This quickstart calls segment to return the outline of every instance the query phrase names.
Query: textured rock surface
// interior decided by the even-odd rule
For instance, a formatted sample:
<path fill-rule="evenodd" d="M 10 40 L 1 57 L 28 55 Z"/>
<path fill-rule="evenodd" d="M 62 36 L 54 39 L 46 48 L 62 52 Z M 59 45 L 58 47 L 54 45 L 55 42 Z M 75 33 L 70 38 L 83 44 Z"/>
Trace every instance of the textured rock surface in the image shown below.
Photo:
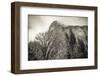
<path fill-rule="evenodd" d="M 28 59 L 31 60 L 41 60 L 56 59 L 68 59 L 83 58 L 87 58 L 88 56 L 88 27 L 86 26 L 68 26 L 66 27 L 62 24 L 57 21 L 54 21 L 49 28 L 48 32 L 38 34 L 36 37 L 36 38 L 34 42 L 30 42 L 28 45 Z"/>
<path fill-rule="evenodd" d="M 48 32 L 50 32 L 51 35 L 49 39 L 50 39 L 51 44 L 47 46 L 50 46 L 48 47 L 46 55 L 48 56 L 45 56 L 49 59 L 62 59 L 66 57 L 67 58 L 66 54 L 67 56 L 67 50 L 66 46 L 67 48 L 66 39 L 65 32 L 63 31 L 63 27 L 60 25 L 61 24 L 56 21 L 55 21 L 51 24 L 50 28 Z M 52 37 L 53 37 L 53 38 L 52 39 Z"/>

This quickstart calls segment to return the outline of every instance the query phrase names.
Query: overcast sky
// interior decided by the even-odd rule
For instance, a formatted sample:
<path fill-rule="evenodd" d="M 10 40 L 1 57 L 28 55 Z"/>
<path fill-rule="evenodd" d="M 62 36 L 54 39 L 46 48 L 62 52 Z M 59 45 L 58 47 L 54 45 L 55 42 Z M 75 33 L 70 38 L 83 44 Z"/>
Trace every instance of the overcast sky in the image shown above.
<path fill-rule="evenodd" d="M 28 20 L 29 34 L 29 41 L 34 41 L 34 39 L 37 33 L 38 34 L 40 32 L 46 32 L 48 29 L 51 23 L 56 20 L 63 24 L 67 26 L 69 25 L 73 25 L 73 26 L 77 25 L 81 26 L 86 25 L 88 25 L 88 18 L 86 17 L 71 17 L 65 16 L 67 17 L 57 16 L 42 16 L 30 15 L 28 16 Z"/>

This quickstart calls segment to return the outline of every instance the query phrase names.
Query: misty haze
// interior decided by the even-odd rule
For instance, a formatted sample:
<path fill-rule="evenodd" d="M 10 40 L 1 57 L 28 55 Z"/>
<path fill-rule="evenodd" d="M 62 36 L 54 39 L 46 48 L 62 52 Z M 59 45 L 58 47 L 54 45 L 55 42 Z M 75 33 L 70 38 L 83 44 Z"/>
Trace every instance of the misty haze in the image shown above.
<path fill-rule="evenodd" d="M 47 60 L 64 59 L 77 59 L 88 58 L 88 18 L 86 17 L 77 17 L 61 16 L 41 16 L 29 15 L 28 18 L 28 28 L 29 32 L 27 33 L 29 33 L 28 38 L 29 39 L 28 42 L 28 60 Z"/>

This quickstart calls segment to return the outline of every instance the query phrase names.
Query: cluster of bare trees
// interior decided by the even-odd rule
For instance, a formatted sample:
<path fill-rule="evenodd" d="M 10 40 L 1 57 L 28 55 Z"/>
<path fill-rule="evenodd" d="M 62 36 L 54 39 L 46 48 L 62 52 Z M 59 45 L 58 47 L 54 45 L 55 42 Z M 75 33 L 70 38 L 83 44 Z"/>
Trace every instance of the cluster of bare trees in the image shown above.
<path fill-rule="evenodd" d="M 28 52 L 29 56 L 29 60 L 39 60 L 47 59 L 46 55 L 48 48 L 51 43 L 50 39 L 54 38 L 53 37 L 53 36 L 50 32 L 48 35 L 48 32 L 44 32 L 46 33 L 39 33 L 35 38 L 34 42 L 29 42 L 28 46 L 28 50 L 29 54 Z M 52 36 L 51 37 L 51 35 L 52 35 Z M 34 59 L 34 58 L 35 58 L 36 59 Z"/>
<path fill-rule="evenodd" d="M 52 24 L 55 26 L 55 25 L 59 27 L 54 27 L 52 25 L 53 30 L 49 29 L 49 31 L 44 33 L 39 33 L 35 38 L 34 42 L 29 42 L 28 47 L 28 59 L 31 60 L 41 60 L 56 59 L 68 59 L 83 58 L 87 58 L 88 56 L 88 51 L 87 53 L 88 48 L 87 41 L 87 29 L 84 30 L 84 28 L 83 30 L 84 26 L 82 27 L 78 27 L 79 31 L 80 29 L 82 33 L 85 33 L 81 36 L 77 33 L 75 33 L 75 28 L 74 28 L 75 26 L 69 28 L 69 26 L 67 29 L 59 25 L 56 21 L 55 23 Z M 76 32 L 78 31 L 77 29 Z M 87 28 L 86 26 L 85 28 Z M 67 30 L 67 33 L 66 31 Z"/>

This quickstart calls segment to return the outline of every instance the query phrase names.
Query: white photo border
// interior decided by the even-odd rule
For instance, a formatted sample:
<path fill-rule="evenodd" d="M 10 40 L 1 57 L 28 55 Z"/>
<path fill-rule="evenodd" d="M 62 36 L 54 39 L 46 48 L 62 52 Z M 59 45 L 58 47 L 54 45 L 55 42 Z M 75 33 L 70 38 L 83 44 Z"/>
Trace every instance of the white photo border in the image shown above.
<path fill-rule="evenodd" d="M 58 8 L 60 9 L 54 8 L 49 8 L 33 7 L 26 7 L 24 6 L 20 8 L 20 69 L 22 70 L 33 69 L 37 69 L 52 68 L 68 67 L 73 67 L 88 66 L 93 66 L 95 65 L 94 60 L 95 60 L 94 57 L 95 59 L 94 55 L 95 56 L 94 46 L 95 42 L 94 44 L 94 37 L 95 35 L 94 30 L 95 32 L 94 28 L 95 24 L 94 19 L 95 19 L 94 15 L 95 17 L 95 11 L 91 10 L 86 10 L 70 9 L 66 9 Z M 88 17 L 88 59 L 70 59 L 66 60 L 68 59 L 58 60 L 45 60 L 41 61 L 43 60 L 39 61 L 28 61 L 28 16 L 29 14 L 36 15 L 51 15 L 66 16 L 71 16 L 84 17 Z"/>

